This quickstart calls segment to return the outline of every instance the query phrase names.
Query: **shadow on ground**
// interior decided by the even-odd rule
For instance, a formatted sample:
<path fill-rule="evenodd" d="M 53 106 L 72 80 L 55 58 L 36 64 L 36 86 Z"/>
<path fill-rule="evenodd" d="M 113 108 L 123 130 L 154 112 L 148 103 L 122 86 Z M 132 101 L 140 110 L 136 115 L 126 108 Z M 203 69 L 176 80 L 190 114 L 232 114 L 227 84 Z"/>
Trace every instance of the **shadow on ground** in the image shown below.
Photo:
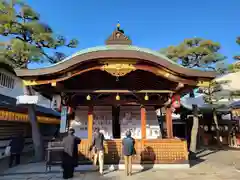
<path fill-rule="evenodd" d="M 24 164 L 29 164 L 27 163 L 31 162 L 31 161 L 33 157 L 33 153 L 31 152 L 27 152 L 29 153 L 23 153 L 21 156 L 21 165 Z M 8 168 L 9 170 L 9 165 L 8 167 L 9 161 L 9 157 L 4 157 L 6 158 L 0 159 L 0 165 L 1 163 L 0 170 L 0 174 L 7 170 Z"/>
<path fill-rule="evenodd" d="M 228 148 L 220 147 L 205 147 L 201 148 L 197 153 L 194 153 L 190 152 L 189 155 L 189 159 L 190 167 L 192 167 L 205 161 L 205 158 L 210 155 L 216 153 L 220 151 L 226 151 L 230 150 Z"/>

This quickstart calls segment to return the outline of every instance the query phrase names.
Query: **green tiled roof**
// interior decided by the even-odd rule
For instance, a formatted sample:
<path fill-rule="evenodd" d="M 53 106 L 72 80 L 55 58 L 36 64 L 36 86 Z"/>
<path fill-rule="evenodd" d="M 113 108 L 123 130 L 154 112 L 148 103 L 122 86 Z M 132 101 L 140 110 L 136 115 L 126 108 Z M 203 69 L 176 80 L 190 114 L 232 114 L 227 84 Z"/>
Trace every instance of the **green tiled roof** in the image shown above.
<path fill-rule="evenodd" d="M 128 45 L 107 45 L 105 46 L 98 46 L 90 48 L 87 48 L 80 51 L 76 53 L 55 64 L 49 66 L 47 67 L 57 66 L 57 65 L 65 62 L 76 56 L 85 54 L 93 52 L 104 51 L 119 50 L 134 51 L 138 51 L 146 53 L 151 54 L 165 60 L 182 67 L 184 67 L 175 62 L 158 52 L 147 48 L 141 48 L 136 46 Z"/>

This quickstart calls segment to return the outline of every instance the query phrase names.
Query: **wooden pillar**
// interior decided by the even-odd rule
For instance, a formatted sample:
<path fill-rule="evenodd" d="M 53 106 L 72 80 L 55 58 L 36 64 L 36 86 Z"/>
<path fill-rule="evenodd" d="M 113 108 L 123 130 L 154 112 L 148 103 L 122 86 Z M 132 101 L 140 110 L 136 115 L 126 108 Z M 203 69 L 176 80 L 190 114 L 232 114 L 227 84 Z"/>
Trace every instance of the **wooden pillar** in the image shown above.
<path fill-rule="evenodd" d="M 142 139 L 146 139 L 146 110 L 144 106 L 141 106 L 141 137 Z"/>
<path fill-rule="evenodd" d="M 89 106 L 88 113 L 88 140 L 91 144 L 92 141 L 93 129 L 93 107 L 91 106 Z"/>
<path fill-rule="evenodd" d="M 166 107 L 166 116 L 165 114 L 166 122 L 167 134 L 167 138 L 173 138 L 173 129 L 172 116 L 172 112 L 170 107 Z"/>

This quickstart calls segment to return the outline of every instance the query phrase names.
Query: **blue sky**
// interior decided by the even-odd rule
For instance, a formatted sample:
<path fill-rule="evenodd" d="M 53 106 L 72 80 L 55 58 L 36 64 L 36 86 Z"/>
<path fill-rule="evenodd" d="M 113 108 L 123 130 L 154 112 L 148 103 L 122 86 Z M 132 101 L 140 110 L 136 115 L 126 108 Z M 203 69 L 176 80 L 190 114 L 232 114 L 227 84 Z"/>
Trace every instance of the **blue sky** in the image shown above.
<path fill-rule="evenodd" d="M 118 19 L 127 36 L 129 35 L 135 46 L 150 48 L 154 50 L 158 50 L 165 47 L 178 44 L 185 38 L 200 37 L 220 42 L 222 46 L 221 52 L 225 55 L 229 57 L 229 61 L 232 61 L 232 56 L 240 51 L 240 47 L 235 42 L 237 36 L 240 36 L 240 14 L 239 10 L 240 4 L 240 0 L 175 0 L 150 0 L 146 1 L 142 0 L 120 0 L 113 1 L 107 0 L 42 0 L 26 0 L 41 16 L 41 20 L 48 23 L 54 30 L 58 34 L 64 35 L 68 38 L 75 38 L 79 40 L 79 46 L 75 49 L 62 49 L 68 56 L 81 49 L 94 46 L 103 45 L 105 40 L 112 32 L 116 26 Z M 34 68 L 45 66 L 47 64 L 34 64 L 29 67 Z"/>

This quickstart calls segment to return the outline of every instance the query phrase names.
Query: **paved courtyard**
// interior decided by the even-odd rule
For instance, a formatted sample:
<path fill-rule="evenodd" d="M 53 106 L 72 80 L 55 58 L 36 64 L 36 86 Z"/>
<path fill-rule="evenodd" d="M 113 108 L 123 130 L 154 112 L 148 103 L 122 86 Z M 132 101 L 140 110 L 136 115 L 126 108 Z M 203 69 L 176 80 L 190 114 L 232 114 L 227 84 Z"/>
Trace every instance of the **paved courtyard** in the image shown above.
<path fill-rule="evenodd" d="M 194 180 L 206 179 L 213 180 L 239 180 L 240 174 L 240 151 L 221 151 L 215 152 L 207 150 L 199 154 L 202 160 L 195 162 L 193 167 L 188 169 L 151 170 L 143 172 L 134 172 L 134 175 L 131 177 L 125 177 L 123 171 L 118 171 L 108 172 L 102 177 L 99 176 L 97 172 L 76 172 L 73 179 L 80 180 L 106 180 L 110 179 L 123 180 L 139 180 L 143 179 L 160 180 L 192 180 L 194 177 Z M 57 180 L 62 179 L 61 171 L 59 167 L 54 167 L 52 173 L 45 173 L 45 167 L 43 163 L 36 164 L 29 164 L 23 165 L 13 168 L 7 170 L 0 176 L 0 180 Z"/>

